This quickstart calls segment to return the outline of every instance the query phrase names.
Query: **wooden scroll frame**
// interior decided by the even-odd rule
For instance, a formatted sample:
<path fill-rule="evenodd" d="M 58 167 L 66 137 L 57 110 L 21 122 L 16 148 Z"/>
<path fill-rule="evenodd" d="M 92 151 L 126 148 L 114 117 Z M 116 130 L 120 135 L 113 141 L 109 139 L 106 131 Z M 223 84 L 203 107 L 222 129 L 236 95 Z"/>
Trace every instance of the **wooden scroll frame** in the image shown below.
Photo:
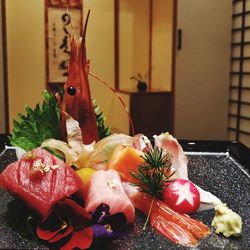
<path fill-rule="evenodd" d="M 7 45 L 6 18 L 6 0 L 0 1 L 2 13 L 2 38 L 3 62 L 3 71 L 4 89 L 4 97 L 5 115 L 5 130 L 8 135 L 9 133 L 9 103 L 8 84 L 8 66 L 7 68 L 8 63 L 7 58 Z"/>
<path fill-rule="evenodd" d="M 74 34 L 78 37 L 80 37 L 82 28 L 83 11 L 83 7 L 82 0 L 46 0 L 45 3 L 45 33 L 46 55 L 46 85 L 47 89 L 52 90 L 56 90 L 66 82 L 68 73 L 68 66 L 70 55 L 70 47 L 69 34 Z"/>

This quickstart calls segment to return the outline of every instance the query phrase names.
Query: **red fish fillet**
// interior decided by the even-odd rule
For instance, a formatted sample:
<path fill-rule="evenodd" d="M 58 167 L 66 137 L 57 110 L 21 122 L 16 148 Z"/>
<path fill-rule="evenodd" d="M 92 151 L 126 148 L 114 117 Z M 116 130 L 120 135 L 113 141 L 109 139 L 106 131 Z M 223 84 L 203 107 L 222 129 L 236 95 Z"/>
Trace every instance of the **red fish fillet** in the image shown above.
<path fill-rule="evenodd" d="M 7 166 L 5 170 L 0 175 L 0 186 L 15 196 L 19 197 L 39 213 L 40 215 L 45 216 L 48 214 L 49 209 L 53 206 L 55 202 L 68 196 L 74 193 L 81 187 L 82 183 L 81 180 L 72 168 L 67 165 L 62 161 L 45 150 L 41 148 L 36 149 L 32 150 L 32 152 L 25 155 L 18 161 Z M 36 171 L 38 170 L 33 168 L 36 161 L 47 167 L 47 171 Z"/>
<path fill-rule="evenodd" d="M 86 206 L 85 209 L 89 212 L 95 211 L 97 207 L 101 204 L 107 204 L 110 208 L 110 214 L 113 214 L 121 212 L 125 214 L 128 224 L 133 223 L 135 216 L 135 209 L 132 203 L 129 199 L 123 188 L 119 174 L 114 170 L 109 170 L 105 171 L 101 170 L 94 173 L 91 179 L 88 190 L 86 194 L 85 202 Z"/>

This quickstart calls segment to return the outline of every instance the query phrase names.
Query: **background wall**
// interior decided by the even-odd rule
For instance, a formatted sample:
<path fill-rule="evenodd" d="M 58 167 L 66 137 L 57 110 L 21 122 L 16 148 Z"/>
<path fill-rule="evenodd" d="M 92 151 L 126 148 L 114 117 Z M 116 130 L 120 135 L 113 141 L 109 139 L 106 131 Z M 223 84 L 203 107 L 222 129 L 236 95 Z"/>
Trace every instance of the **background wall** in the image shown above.
<path fill-rule="evenodd" d="M 150 26 L 150 5 L 148 0 L 119 0 L 119 62 L 120 70 L 119 74 L 120 82 L 119 82 L 121 90 L 135 90 L 137 82 L 130 79 L 131 76 L 135 76 L 139 73 L 143 76 L 147 75 L 149 70 L 149 56 L 150 42 L 149 38 Z M 172 69 L 172 55 L 173 9 L 173 0 L 154 0 L 152 3 L 152 60 L 151 64 L 152 75 L 151 84 L 153 90 L 171 91 Z M 144 79 L 148 82 L 148 77 Z"/>
<path fill-rule="evenodd" d="M 135 90 L 137 83 L 135 80 L 131 80 L 130 77 L 135 76 L 139 73 L 143 76 L 148 73 L 149 67 L 148 53 L 149 49 L 149 1 L 141 0 L 133 1 L 135 0 L 119 0 L 119 61 L 120 71 L 119 80 L 120 88 L 124 90 L 125 89 Z"/>
<path fill-rule="evenodd" d="M 115 75 L 114 68 L 114 59 L 115 55 L 114 44 L 114 0 L 108 0 L 103 1 L 97 0 L 84 0 L 84 17 L 90 8 L 91 12 L 87 34 L 87 55 L 91 62 L 91 66 L 90 71 L 106 81 L 110 86 L 114 88 L 114 79 Z M 96 100 L 100 107 L 106 117 L 106 123 L 111 126 L 113 132 L 118 132 L 129 133 L 129 128 L 128 119 L 125 110 L 117 98 L 110 89 L 90 76 L 90 80 L 92 95 Z M 124 101 L 129 108 L 129 100 L 127 96 L 123 96 Z"/>
<path fill-rule="evenodd" d="M 10 125 L 12 130 L 12 121 L 14 117 L 16 117 L 19 112 L 24 112 L 25 108 L 25 105 L 34 106 L 42 97 L 41 93 L 45 86 L 45 42 L 44 35 L 45 31 L 44 26 L 44 0 L 26 0 L 25 2 L 18 0 L 6 1 L 7 46 L 8 66 L 9 115 Z"/>
<path fill-rule="evenodd" d="M 179 0 L 178 23 L 184 31 L 183 36 L 184 42 L 182 51 L 177 53 L 176 80 L 175 121 L 176 137 L 181 138 L 194 139 L 226 139 L 228 96 L 230 39 L 231 15 L 230 9 L 232 4 L 230 0 L 220 1 L 212 0 L 208 1 L 202 0 Z M 12 129 L 12 119 L 17 116 L 18 112 L 25 112 L 25 105 L 34 106 L 42 97 L 41 93 L 45 86 L 45 41 L 44 0 L 28 0 L 24 2 L 19 0 L 7 0 L 6 5 L 7 40 L 9 93 L 10 125 Z M 92 9 L 87 36 L 87 48 L 88 58 L 92 60 L 91 71 L 104 79 L 114 86 L 114 0 L 84 0 L 84 14 L 88 9 Z M 122 106 L 112 92 L 97 81 L 91 78 L 91 88 L 93 96 L 97 101 L 107 118 L 107 123 L 111 125 L 115 131 L 121 131 L 128 134 L 129 128 L 128 118 Z M 161 67 L 164 77 L 168 77 L 166 71 Z M 160 26 L 153 31 L 160 34 Z M 154 75 L 156 82 L 161 82 L 158 76 Z M 162 19 L 161 12 L 159 12 L 159 23 Z M 155 0 L 156 5 L 162 0 Z M 195 47 L 195 52 L 189 49 Z M 166 38 L 164 44 L 168 43 Z M 205 35 L 200 35 L 205 31 Z M 205 55 L 205 50 L 209 52 Z M 124 97 L 127 104 L 128 100 Z"/>
<path fill-rule="evenodd" d="M 180 0 L 178 3 L 178 14 L 177 18 L 178 28 L 183 30 L 183 42 L 182 49 L 176 52 L 176 58 L 175 107 L 175 135 L 181 139 L 220 140 L 227 140 L 227 120 L 230 61 L 231 29 L 232 1 L 228 0 L 219 1 L 215 0 Z"/>
<path fill-rule="evenodd" d="M 172 81 L 172 66 L 173 68 L 172 62 L 173 28 L 173 0 L 153 0 L 153 22 L 152 47 L 152 84 L 154 88 L 167 91 L 171 91 Z"/>
<path fill-rule="evenodd" d="M 25 2 L 18 0 L 7 0 L 6 5 L 7 41 L 9 93 L 10 129 L 12 131 L 12 120 L 17 117 L 18 112 L 25 112 L 25 104 L 34 107 L 37 102 L 42 99 L 42 92 L 46 85 L 45 52 L 45 31 L 44 0 L 26 0 Z M 102 1 L 98 0 L 83 0 L 85 16 L 88 9 L 91 9 L 89 24 L 87 35 L 87 49 L 88 57 L 91 61 L 91 71 L 106 80 L 110 85 L 114 87 L 114 0 L 108 0 Z M 107 118 L 107 124 L 111 125 L 114 131 L 121 131 L 125 133 L 129 131 L 128 119 L 124 110 L 119 101 L 110 90 L 101 83 L 90 77 L 92 95 L 97 101 Z M 128 101 L 125 96 L 125 100 L 128 106 Z"/>

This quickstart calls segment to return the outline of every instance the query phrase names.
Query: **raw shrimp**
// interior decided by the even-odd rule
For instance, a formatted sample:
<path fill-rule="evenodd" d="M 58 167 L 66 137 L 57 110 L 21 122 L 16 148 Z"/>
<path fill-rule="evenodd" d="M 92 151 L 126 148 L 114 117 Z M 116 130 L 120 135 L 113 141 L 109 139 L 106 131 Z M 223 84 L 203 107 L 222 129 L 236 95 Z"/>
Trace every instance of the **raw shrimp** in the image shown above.
<path fill-rule="evenodd" d="M 82 38 L 78 39 L 73 35 L 70 36 L 71 47 L 71 51 L 69 64 L 68 71 L 68 77 L 67 81 L 64 86 L 64 92 L 63 101 L 58 94 L 56 95 L 58 100 L 61 111 L 64 111 L 71 115 L 74 119 L 78 121 L 82 132 L 82 136 L 84 144 L 89 144 L 93 142 L 99 140 L 96 117 L 93 106 L 90 93 L 89 78 L 88 80 L 90 63 L 86 56 L 86 52 L 85 39 L 89 15 L 89 11 L 87 17 L 85 24 L 82 34 Z M 65 117 L 63 113 L 62 114 L 61 124 L 62 136 L 66 139 L 65 121 Z"/>
<path fill-rule="evenodd" d="M 150 222 L 151 226 L 159 232 L 170 240 L 176 243 L 189 247 L 193 247 L 197 245 L 199 241 L 204 238 L 210 233 L 210 229 L 200 221 L 191 218 L 187 215 L 178 213 L 171 209 L 163 202 L 155 197 L 150 215 Z M 152 199 L 150 196 L 143 193 L 139 191 L 137 187 L 132 186 L 128 183 L 124 183 L 123 185 L 126 192 L 128 196 L 136 208 L 143 212 L 146 216 L 149 212 Z"/>

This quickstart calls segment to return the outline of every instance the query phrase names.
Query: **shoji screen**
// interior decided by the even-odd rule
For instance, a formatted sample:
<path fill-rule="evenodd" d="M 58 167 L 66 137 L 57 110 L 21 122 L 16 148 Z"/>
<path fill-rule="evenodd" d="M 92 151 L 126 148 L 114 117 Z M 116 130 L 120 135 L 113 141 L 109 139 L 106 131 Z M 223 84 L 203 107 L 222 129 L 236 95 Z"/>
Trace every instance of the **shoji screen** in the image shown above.
<path fill-rule="evenodd" d="M 230 90 L 229 109 L 229 117 L 228 136 L 230 140 L 236 140 L 241 142 L 245 144 L 250 148 L 250 0 L 233 0 L 232 30 L 231 65 Z"/>

